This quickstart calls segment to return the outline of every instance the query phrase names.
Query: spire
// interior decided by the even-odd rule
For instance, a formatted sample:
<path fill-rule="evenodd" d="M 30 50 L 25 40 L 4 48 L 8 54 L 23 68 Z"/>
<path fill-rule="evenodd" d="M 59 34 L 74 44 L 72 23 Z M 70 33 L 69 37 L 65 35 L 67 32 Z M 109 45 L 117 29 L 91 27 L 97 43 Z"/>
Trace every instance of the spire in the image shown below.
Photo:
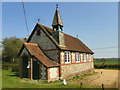
<path fill-rule="evenodd" d="M 60 16 L 60 14 L 58 10 L 58 4 L 56 4 L 56 9 L 53 20 L 52 24 L 53 30 L 56 29 L 56 30 L 60 30 L 60 28 L 62 32 L 62 29 L 63 25 L 62 20 Z"/>

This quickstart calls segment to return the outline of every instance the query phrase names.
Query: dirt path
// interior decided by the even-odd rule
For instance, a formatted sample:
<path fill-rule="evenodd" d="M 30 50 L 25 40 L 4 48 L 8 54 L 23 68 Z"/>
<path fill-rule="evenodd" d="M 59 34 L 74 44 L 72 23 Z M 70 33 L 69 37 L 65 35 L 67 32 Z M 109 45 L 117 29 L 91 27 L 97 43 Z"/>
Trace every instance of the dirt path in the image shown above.
<path fill-rule="evenodd" d="M 97 69 L 94 71 L 99 73 L 97 74 L 93 77 L 94 76 L 89 77 L 91 82 L 90 84 L 95 85 L 99 85 L 99 86 L 103 84 L 104 84 L 104 87 L 108 87 L 112 88 L 115 87 L 113 88 L 118 88 L 118 70 L 103 70 Z M 97 78 L 95 79 L 93 81 L 93 78 Z M 102 75 L 101 73 L 102 70 Z"/>
<path fill-rule="evenodd" d="M 82 79 L 79 79 L 71 82 L 74 83 L 78 83 L 82 82 L 83 84 L 90 85 L 95 86 L 93 85 L 98 86 L 102 86 L 100 85 L 104 84 L 104 87 L 107 88 L 118 88 L 118 72 L 120 72 L 120 69 L 119 71 L 117 70 L 104 70 L 106 69 L 102 70 L 102 75 L 101 73 L 101 69 L 95 69 L 95 72 L 99 72 L 97 74 L 89 76 L 81 80 Z M 120 78 L 119 79 L 120 81 Z M 119 84 L 120 86 L 120 83 Z"/>
<path fill-rule="evenodd" d="M 97 69 L 94 71 L 100 73 L 98 75 L 99 77 L 90 84 L 94 84 L 99 85 L 103 84 L 107 87 L 114 87 L 118 88 L 118 70 L 103 70 L 101 75 L 101 70 L 99 69 Z"/>

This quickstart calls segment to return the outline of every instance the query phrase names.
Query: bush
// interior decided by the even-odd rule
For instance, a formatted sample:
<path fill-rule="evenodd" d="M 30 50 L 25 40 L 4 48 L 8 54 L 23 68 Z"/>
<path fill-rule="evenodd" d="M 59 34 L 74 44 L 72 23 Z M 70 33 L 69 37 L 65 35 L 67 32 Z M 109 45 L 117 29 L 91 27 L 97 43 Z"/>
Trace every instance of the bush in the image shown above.
<path fill-rule="evenodd" d="M 11 65 L 12 72 L 19 72 L 19 68 L 18 64 L 15 64 Z"/>
<path fill-rule="evenodd" d="M 94 67 L 99 69 L 102 68 L 114 68 L 112 69 L 116 68 L 119 69 L 120 67 L 120 65 L 119 64 L 109 65 L 104 64 L 106 65 L 101 64 L 99 65 L 94 65 Z"/>
<path fill-rule="evenodd" d="M 10 66 L 7 64 L 2 64 L 2 69 L 6 70 L 10 69 Z"/>
<path fill-rule="evenodd" d="M 2 69 L 6 70 L 11 69 L 12 71 L 13 72 L 17 72 L 15 73 L 19 74 L 19 64 L 16 62 L 11 63 L 7 62 L 2 62 Z"/>
<path fill-rule="evenodd" d="M 15 72 L 18 76 L 19 74 L 19 65 L 18 64 L 15 64 L 11 65 L 12 72 Z"/>
<path fill-rule="evenodd" d="M 2 69 L 7 70 L 11 68 L 11 63 L 7 62 L 2 62 Z"/>

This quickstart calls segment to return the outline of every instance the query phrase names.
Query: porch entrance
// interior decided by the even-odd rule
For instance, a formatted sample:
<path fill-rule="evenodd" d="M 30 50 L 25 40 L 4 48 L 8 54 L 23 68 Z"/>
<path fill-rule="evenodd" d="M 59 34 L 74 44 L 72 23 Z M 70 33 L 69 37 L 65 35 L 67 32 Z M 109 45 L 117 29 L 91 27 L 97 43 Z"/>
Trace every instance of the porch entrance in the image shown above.
<path fill-rule="evenodd" d="M 22 78 L 28 78 L 28 67 L 27 69 L 28 63 L 28 56 L 26 55 L 23 56 L 22 65 L 22 69 L 23 75 L 22 73 Z"/>
<path fill-rule="evenodd" d="M 40 62 L 38 61 L 33 61 L 33 79 L 38 80 L 36 79 L 40 79 Z"/>
<path fill-rule="evenodd" d="M 39 79 L 46 80 L 47 78 L 46 79 L 47 74 L 46 76 L 46 69 L 47 71 L 46 67 L 37 60 L 38 61 L 33 61 L 33 79 L 38 80 Z"/>

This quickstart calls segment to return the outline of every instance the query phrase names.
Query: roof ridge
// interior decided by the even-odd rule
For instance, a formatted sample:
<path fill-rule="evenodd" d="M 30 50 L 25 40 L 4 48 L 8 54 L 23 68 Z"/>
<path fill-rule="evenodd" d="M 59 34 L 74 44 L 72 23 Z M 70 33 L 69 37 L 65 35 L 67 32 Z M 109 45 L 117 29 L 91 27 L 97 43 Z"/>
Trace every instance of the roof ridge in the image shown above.
<path fill-rule="evenodd" d="M 49 27 L 41 24 L 37 23 L 38 25 L 48 28 L 52 30 L 53 29 Z"/>
<path fill-rule="evenodd" d="M 39 46 L 37 45 L 39 44 L 35 43 L 23 42 L 24 44 L 29 45 L 34 45 Z"/>

